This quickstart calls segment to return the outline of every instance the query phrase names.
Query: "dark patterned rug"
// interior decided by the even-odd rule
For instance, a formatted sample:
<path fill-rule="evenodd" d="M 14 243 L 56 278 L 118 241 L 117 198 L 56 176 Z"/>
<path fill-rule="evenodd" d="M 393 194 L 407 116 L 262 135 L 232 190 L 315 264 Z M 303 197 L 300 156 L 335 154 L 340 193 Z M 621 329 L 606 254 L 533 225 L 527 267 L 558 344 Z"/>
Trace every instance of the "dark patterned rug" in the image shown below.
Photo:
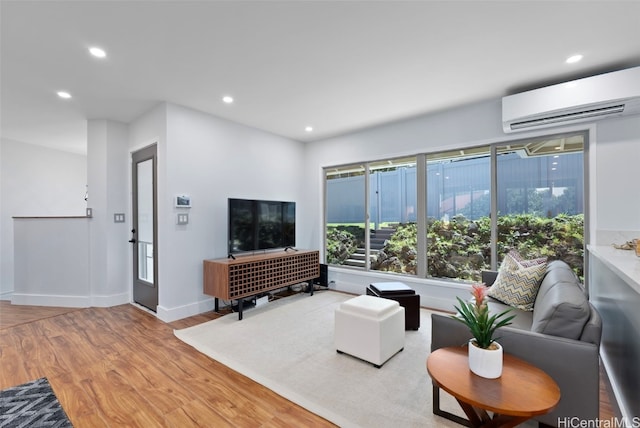
<path fill-rule="evenodd" d="M 30 427 L 52 427 L 59 428 L 73 427 L 46 378 L 40 379 L 0 391 L 0 427 L 5 428 Z"/>

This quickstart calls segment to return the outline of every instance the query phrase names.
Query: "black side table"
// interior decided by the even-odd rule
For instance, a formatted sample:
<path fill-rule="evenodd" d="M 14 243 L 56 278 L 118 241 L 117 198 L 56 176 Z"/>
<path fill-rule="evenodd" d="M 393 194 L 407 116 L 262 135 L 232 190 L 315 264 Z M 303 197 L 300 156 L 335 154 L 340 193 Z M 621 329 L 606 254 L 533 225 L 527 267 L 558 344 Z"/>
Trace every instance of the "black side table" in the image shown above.
<path fill-rule="evenodd" d="M 374 296 L 393 300 L 398 302 L 401 306 L 405 308 L 405 330 L 418 330 L 420 326 L 420 297 L 412 288 L 401 282 L 380 282 L 378 283 L 371 283 L 366 290 L 366 294 Z"/>

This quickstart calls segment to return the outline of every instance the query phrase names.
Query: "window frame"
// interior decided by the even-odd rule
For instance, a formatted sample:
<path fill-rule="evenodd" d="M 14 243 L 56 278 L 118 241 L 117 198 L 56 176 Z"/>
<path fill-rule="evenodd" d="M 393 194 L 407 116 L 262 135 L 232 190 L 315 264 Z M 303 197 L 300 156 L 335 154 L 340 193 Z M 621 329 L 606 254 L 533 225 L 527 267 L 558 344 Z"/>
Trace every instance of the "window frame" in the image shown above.
<path fill-rule="evenodd" d="M 584 218 L 583 233 L 585 250 L 584 263 L 584 271 L 588 269 L 586 253 L 586 248 L 589 241 L 590 224 L 589 219 L 589 149 L 592 132 L 592 127 L 572 130 L 560 131 L 550 134 L 530 135 L 519 138 L 506 138 L 502 140 L 488 143 L 471 145 L 458 148 L 449 148 L 442 150 L 427 151 L 415 154 L 392 158 L 384 158 L 323 167 L 323 206 L 324 210 L 323 227 L 324 232 L 322 241 L 325 255 L 325 263 L 327 258 L 327 200 L 328 196 L 327 187 L 327 170 L 358 165 L 364 166 L 365 184 L 365 244 L 366 262 L 363 268 L 331 264 L 330 266 L 365 272 L 373 272 L 390 275 L 400 275 L 418 279 L 429 279 L 441 281 L 451 280 L 450 278 L 428 277 L 427 238 L 427 172 L 426 163 L 428 156 L 440 153 L 445 154 L 465 151 L 471 152 L 477 149 L 488 148 L 490 159 L 490 190 L 491 208 L 489 217 L 491 226 L 490 248 L 491 254 L 490 267 L 493 271 L 497 269 L 498 235 L 498 215 L 496 207 L 498 206 L 498 179 L 497 162 L 498 148 L 510 144 L 521 144 L 546 140 L 560 139 L 575 136 L 581 136 L 582 140 L 583 170 L 582 174 L 583 196 L 582 211 Z M 414 157 L 416 161 L 416 222 L 418 235 L 416 248 L 417 254 L 417 275 L 401 274 L 370 269 L 371 264 L 368 256 L 370 252 L 370 237 L 368 232 L 370 225 L 369 186 L 370 172 L 370 165 L 398 159 L 406 159 Z"/>

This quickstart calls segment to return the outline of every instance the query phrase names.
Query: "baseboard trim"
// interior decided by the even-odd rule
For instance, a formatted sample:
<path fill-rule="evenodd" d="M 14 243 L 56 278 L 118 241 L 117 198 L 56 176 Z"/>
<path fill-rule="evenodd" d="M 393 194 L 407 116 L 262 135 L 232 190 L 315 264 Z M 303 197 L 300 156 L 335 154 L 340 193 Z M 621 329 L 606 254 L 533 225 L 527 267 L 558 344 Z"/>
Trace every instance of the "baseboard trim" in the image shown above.
<path fill-rule="evenodd" d="M 30 294 L 16 293 L 14 292 L 11 298 L 12 304 L 19 305 L 47 306 L 54 307 L 64 307 L 85 308 L 91 306 L 90 298 L 87 296 L 70 296 Z"/>
<path fill-rule="evenodd" d="M 114 295 L 104 296 L 71 296 L 51 295 L 33 294 L 17 293 L 13 292 L 10 299 L 12 304 L 21 305 L 46 306 L 55 307 L 72 307 L 76 308 L 97 307 L 110 307 L 130 303 L 130 293 L 122 293 Z"/>
<path fill-rule="evenodd" d="M 127 304 L 131 302 L 131 297 L 129 292 L 124 292 L 126 293 L 122 293 L 110 295 L 91 296 L 91 306 L 96 307 L 109 307 Z"/>
<path fill-rule="evenodd" d="M 158 305 L 156 314 L 159 319 L 165 322 L 172 322 L 181 319 L 200 314 L 209 311 L 213 311 L 214 307 L 214 298 L 208 298 L 210 299 L 200 301 L 177 307 L 169 308 L 159 305 Z"/>

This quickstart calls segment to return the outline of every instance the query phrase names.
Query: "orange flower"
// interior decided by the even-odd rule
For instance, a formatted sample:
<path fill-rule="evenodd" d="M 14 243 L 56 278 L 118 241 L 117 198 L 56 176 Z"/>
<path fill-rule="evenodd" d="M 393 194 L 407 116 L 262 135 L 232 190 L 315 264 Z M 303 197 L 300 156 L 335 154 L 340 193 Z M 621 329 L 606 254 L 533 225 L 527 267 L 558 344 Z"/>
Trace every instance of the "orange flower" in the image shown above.
<path fill-rule="evenodd" d="M 471 293 L 475 300 L 476 305 L 479 309 L 483 305 L 487 296 L 489 289 L 485 284 L 481 283 L 477 283 L 472 285 Z"/>

